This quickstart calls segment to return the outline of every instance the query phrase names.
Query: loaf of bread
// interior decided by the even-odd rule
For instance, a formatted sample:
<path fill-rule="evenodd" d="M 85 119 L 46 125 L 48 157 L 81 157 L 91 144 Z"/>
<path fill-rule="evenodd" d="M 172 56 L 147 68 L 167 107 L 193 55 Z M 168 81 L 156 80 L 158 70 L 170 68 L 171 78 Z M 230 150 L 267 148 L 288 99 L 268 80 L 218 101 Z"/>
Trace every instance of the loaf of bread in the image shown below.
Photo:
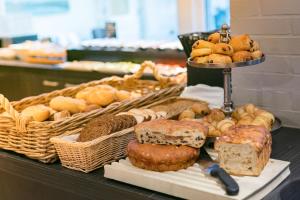
<path fill-rule="evenodd" d="M 216 140 L 215 145 L 215 149 L 217 150 L 220 164 L 221 167 L 229 173 L 233 175 L 238 175 L 259 176 L 261 172 L 267 163 L 270 157 L 271 151 L 271 146 L 272 140 L 270 132 L 266 129 L 260 126 L 249 125 L 247 126 L 237 126 L 230 129 L 226 131 Z"/>
<path fill-rule="evenodd" d="M 66 110 L 73 114 L 85 111 L 85 110 L 87 106 L 85 101 L 80 99 L 70 98 L 72 97 L 70 97 L 59 96 L 52 99 L 49 104 L 51 108 L 57 111 L 62 111 Z"/>
<path fill-rule="evenodd" d="M 133 140 L 128 143 L 127 149 L 127 155 L 131 163 L 135 166 L 143 169 L 162 172 L 165 171 L 175 171 L 189 167 L 195 163 L 199 156 L 199 149 L 194 148 L 186 146 L 163 145 L 155 144 L 141 144 L 136 141 L 137 140 Z"/>
<path fill-rule="evenodd" d="M 38 105 L 30 106 L 26 108 L 21 112 L 21 116 L 32 118 L 34 121 L 38 121 L 40 122 L 44 121 L 48 119 L 50 115 L 50 110 L 52 110 L 48 107 L 40 104 Z"/>
<path fill-rule="evenodd" d="M 184 145 L 199 148 L 204 144 L 208 130 L 209 129 L 200 122 L 190 121 L 178 121 L 172 120 L 160 119 L 141 123 L 135 126 L 135 131 L 136 137 L 140 143 L 168 144 L 175 145 Z"/>
<path fill-rule="evenodd" d="M 101 106 L 106 106 L 110 104 L 116 100 L 116 89 L 108 85 L 97 85 L 99 86 L 89 87 L 84 89 L 80 91 L 76 94 L 76 98 L 85 100 L 88 104 L 95 104 Z"/>

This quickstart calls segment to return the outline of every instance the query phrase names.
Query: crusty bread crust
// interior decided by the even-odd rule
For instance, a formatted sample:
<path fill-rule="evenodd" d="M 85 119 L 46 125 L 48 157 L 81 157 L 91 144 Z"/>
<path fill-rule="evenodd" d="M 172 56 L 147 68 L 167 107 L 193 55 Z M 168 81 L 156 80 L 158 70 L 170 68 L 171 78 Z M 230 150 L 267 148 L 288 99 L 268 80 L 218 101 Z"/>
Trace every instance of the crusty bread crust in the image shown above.
<path fill-rule="evenodd" d="M 175 171 L 189 167 L 195 163 L 199 156 L 199 149 L 194 148 L 186 146 L 163 145 L 155 144 L 141 144 L 136 141 L 137 140 L 133 140 L 128 143 L 127 149 L 127 155 L 132 164 L 137 167 L 149 170 L 156 171 Z"/>

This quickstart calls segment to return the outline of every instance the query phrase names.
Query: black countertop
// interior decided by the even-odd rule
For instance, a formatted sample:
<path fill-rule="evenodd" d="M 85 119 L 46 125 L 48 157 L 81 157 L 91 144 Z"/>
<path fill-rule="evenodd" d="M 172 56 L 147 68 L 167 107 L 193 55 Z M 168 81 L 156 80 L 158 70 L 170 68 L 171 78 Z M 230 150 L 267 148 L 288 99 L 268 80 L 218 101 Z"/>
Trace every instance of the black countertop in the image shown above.
<path fill-rule="evenodd" d="M 8 151 L 0 151 L 0 200 L 41 200 L 52 199 L 59 200 L 61 199 L 66 200 L 70 199 L 74 200 L 114 199 L 128 199 L 132 200 L 139 199 L 150 199 L 154 200 L 159 199 L 167 200 L 176 198 L 166 195 L 112 180 L 107 179 L 103 177 L 104 172 L 103 168 L 97 170 L 91 173 L 86 174 L 62 167 L 59 163 L 51 164 L 43 164 Z M 279 193 L 281 186 L 295 179 L 300 178 L 300 129 L 286 128 L 284 127 L 274 133 L 273 138 L 272 158 L 291 162 L 290 169 L 292 174 L 279 186 L 264 199 L 279 199 Z"/>

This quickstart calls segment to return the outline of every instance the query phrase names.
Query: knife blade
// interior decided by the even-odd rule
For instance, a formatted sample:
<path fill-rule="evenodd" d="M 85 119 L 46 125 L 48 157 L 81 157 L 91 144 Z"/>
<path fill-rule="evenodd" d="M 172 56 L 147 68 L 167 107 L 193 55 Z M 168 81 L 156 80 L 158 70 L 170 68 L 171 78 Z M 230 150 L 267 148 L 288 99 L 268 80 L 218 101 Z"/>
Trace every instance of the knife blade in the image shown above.
<path fill-rule="evenodd" d="M 230 195 L 237 195 L 239 191 L 239 187 L 236 181 L 223 169 L 219 167 L 218 163 L 214 162 L 210 155 L 209 155 L 205 149 L 206 148 L 201 148 L 200 151 L 200 160 L 199 164 L 203 167 L 204 167 L 204 172 L 214 177 L 219 179 L 224 186 L 227 194 Z"/>

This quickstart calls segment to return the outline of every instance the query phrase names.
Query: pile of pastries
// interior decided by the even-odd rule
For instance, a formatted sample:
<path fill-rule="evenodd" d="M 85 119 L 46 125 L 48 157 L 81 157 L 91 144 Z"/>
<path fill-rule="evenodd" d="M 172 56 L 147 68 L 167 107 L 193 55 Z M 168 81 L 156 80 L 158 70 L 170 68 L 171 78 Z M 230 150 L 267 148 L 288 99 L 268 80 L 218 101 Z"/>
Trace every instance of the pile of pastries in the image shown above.
<path fill-rule="evenodd" d="M 269 112 L 261 109 L 251 104 L 244 105 L 236 109 L 233 113 L 231 118 L 226 118 L 221 109 L 210 109 L 206 102 L 196 102 L 192 100 L 184 99 L 177 99 L 174 101 L 169 101 L 160 105 L 152 106 L 152 110 L 165 112 L 168 119 L 163 119 L 143 122 L 135 126 L 135 130 L 136 139 L 131 141 L 127 147 L 127 155 L 132 165 L 143 169 L 155 171 L 174 171 L 186 168 L 193 165 L 199 158 L 199 148 L 201 148 L 207 137 L 216 137 L 215 148 L 218 154 L 218 159 L 220 166 L 230 174 L 236 175 L 259 176 L 270 158 L 272 141 L 270 131 L 275 119 L 273 115 Z"/>
<path fill-rule="evenodd" d="M 123 90 L 119 90 L 109 85 L 104 84 L 91 87 L 88 87 L 80 91 L 73 97 L 59 96 L 55 97 L 50 100 L 49 105 L 42 105 L 42 104 L 30 106 L 21 111 L 21 116 L 26 117 L 30 120 L 37 121 L 41 122 L 47 120 L 60 120 L 64 118 L 69 117 L 74 114 L 78 113 L 87 112 L 107 106 L 115 102 L 119 102 L 136 98 L 141 96 L 141 94 L 134 92 L 130 92 Z"/>
<path fill-rule="evenodd" d="M 195 62 L 201 64 L 209 63 L 214 64 L 229 64 L 233 62 L 243 62 L 258 59 L 262 57 L 263 55 L 258 42 L 251 39 L 249 35 L 247 34 L 232 36 L 228 44 L 220 42 L 220 33 L 217 32 L 212 34 L 208 37 L 208 41 L 204 40 L 199 40 L 195 42 L 192 46 L 192 51 L 190 55 L 191 59 Z"/>

